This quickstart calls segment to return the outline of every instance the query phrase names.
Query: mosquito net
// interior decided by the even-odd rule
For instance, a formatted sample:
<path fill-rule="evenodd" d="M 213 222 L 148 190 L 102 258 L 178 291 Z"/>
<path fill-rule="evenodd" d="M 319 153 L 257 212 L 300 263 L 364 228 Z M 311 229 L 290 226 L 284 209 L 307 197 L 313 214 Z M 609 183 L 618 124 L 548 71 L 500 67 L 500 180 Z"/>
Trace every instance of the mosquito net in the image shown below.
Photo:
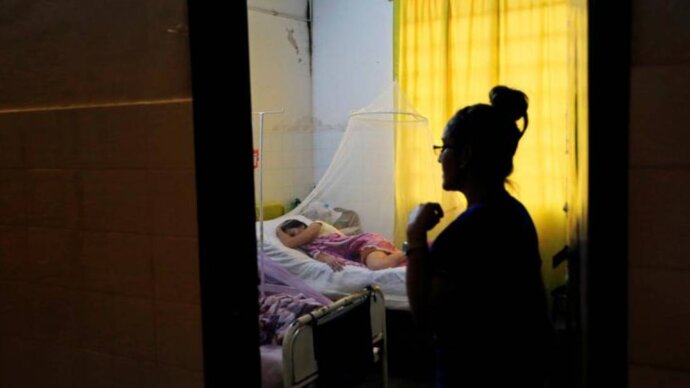
<path fill-rule="evenodd" d="M 290 214 L 306 214 L 314 205 L 342 208 L 355 211 L 359 216 L 362 228 L 365 232 L 376 232 L 400 244 L 403 238 L 407 214 L 418 202 L 437 201 L 440 197 L 440 169 L 434 158 L 431 133 L 427 119 L 419 114 L 394 83 L 367 106 L 351 114 L 340 144 L 328 168 L 311 193 Z"/>

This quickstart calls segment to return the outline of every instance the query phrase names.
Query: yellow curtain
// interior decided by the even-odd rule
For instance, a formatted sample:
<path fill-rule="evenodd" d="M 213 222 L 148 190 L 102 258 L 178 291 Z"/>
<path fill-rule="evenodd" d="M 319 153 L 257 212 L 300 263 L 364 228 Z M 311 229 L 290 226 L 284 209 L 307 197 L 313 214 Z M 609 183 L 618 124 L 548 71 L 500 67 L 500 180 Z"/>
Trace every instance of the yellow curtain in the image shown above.
<path fill-rule="evenodd" d="M 568 93 L 570 98 L 568 120 L 568 136 L 573 140 L 568 142 L 569 165 L 569 182 L 568 193 L 569 197 L 568 240 L 571 246 L 580 248 L 580 254 L 584 255 L 583 247 L 579 246 L 581 241 L 586 241 L 587 225 L 588 162 L 588 100 L 587 45 L 588 37 L 587 0 L 570 0 L 569 15 L 572 28 L 569 38 L 570 45 L 569 76 L 569 87 L 575 93 Z"/>
<path fill-rule="evenodd" d="M 400 87 L 420 113 L 428 117 L 435 141 L 440 142 L 445 123 L 460 107 L 481 102 L 488 103 L 488 92 L 494 85 L 503 84 L 523 91 L 530 97 L 529 128 L 518 149 L 509 189 L 530 211 L 538 230 L 547 288 L 551 288 L 563 282 L 565 268 L 551 271 L 551 257 L 568 242 L 568 215 L 565 209 L 576 181 L 567 152 L 568 144 L 580 139 L 571 138 L 574 132 L 575 102 L 583 96 L 575 93 L 577 79 L 587 74 L 572 73 L 583 69 L 573 65 L 573 37 L 587 30 L 585 25 L 572 23 L 575 14 L 569 1 L 545 0 L 400 0 L 395 2 L 395 75 Z M 435 232 L 456 217 L 465 207 L 457 193 L 444 193 L 442 205 L 448 215 L 445 221 Z M 440 185 L 440 181 L 424 183 Z M 396 191 L 405 189 L 396 185 Z"/>
<path fill-rule="evenodd" d="M 448 32 L 448 7 L 446 1 L 395 1 L 395 77 L 402 92 L 406 94 L 417 111 L 428 118 L 434 142 L 440 142 L 440 135 L 451 111 L 448 99 L 450 83 L 447 78 L 449 74 L 447 42 Z M 453 219 L 466 207 L 465 199 L 455 193 L 442 192 L 439 199 L 446 214 L 444 221 L 429 234 L 432 239 Z M 405 220 L 405 216 L 411 209 L 411 204 L 396 202 L 396 236 L 400 234 L 404 227 L 401 223 Z M 396 138 L 396 155 L 410 154 L 405 145 L 410 144 L 399 134 Z M 437 163 L 434 167 L 439 173 L 434 181 L 415 182 L 414 185 L 430 187 L 441 187 L 440 167 Z M 409 164 L 395 163 L 396 177 L 403 177 L 409 174 Z M 396 180 L 396 193 L 407 190 L 400 180 Z"/>
<path fill-rule="evenodd" d="M 424 120 L 419 120 L 404 116 L 399 116 L 395 123 L 395 182 L 396 186 L 395 197 L 396 210 L 395 215 L 395 242 L 398 247 L 406 238 L 407 218 L 410 210 L 417 205 L 424 202 L 439 202 L 442 191 L 441 185 L 436 183 L 441 181 L 441 171 L 438 167 L 432 149 L 433 140 L 428 130 L 428 122 Z M 403 102 L 397 102 L 398 111 L 407 111 L 399 107 L 408 105 Z M 425 184 L 430 181 L 433 184 Z"/>

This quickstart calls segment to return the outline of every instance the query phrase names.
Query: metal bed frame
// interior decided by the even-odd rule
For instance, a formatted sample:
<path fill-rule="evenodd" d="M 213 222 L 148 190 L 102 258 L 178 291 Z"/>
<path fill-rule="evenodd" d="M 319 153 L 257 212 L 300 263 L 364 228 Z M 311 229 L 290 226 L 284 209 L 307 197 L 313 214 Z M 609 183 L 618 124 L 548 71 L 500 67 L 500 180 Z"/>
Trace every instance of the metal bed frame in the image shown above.
<path fill-rule="evenodd" d="M 382 387 L 388 388 L 388 367 L 387 362 L 386 339 L 385 306 L 383 292 L 376 286 L 371 286 L 359 292 L 350 295 L 301 317 L 291 324 L 283 340 L 283 383 L 285 388 L 304 387 L 316 382 L 319 378 L 319 369 L 315 354 L 314 337 L 314 327 L 325 323 L 350 311 L 368 300 L 370 301 L 371 343 L 374 363 L 380 363 L 382 378 Z"/>

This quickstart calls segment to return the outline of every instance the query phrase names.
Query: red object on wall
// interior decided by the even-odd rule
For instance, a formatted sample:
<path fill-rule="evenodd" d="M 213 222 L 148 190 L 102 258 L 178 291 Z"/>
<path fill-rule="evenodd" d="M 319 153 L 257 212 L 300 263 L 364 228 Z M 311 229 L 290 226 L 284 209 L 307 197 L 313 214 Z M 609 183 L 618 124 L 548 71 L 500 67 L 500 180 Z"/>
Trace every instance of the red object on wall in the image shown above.
<path fill-rule="evenodd" d="M 258 149 L 254 149 L 253 152 L 253 166 L 255 170 L 258 167 L 259 163 L 259 151 Z"/>

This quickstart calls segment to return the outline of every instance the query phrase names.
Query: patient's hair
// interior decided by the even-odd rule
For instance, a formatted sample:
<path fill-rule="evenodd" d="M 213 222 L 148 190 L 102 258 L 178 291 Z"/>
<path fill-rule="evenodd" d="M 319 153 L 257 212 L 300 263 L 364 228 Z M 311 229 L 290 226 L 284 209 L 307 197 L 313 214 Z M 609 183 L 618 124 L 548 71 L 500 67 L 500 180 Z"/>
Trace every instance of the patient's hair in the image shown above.
<path fill-rule="evenodd" d="M 296 228 L 301 227 L 306 227 L 308 226 L 304 223 L 298 220 L 294 219 L 290 219 L 285 221 L 280 225 L 280 229 L 284 232 L 287 232 L 288 229 Z"/>

